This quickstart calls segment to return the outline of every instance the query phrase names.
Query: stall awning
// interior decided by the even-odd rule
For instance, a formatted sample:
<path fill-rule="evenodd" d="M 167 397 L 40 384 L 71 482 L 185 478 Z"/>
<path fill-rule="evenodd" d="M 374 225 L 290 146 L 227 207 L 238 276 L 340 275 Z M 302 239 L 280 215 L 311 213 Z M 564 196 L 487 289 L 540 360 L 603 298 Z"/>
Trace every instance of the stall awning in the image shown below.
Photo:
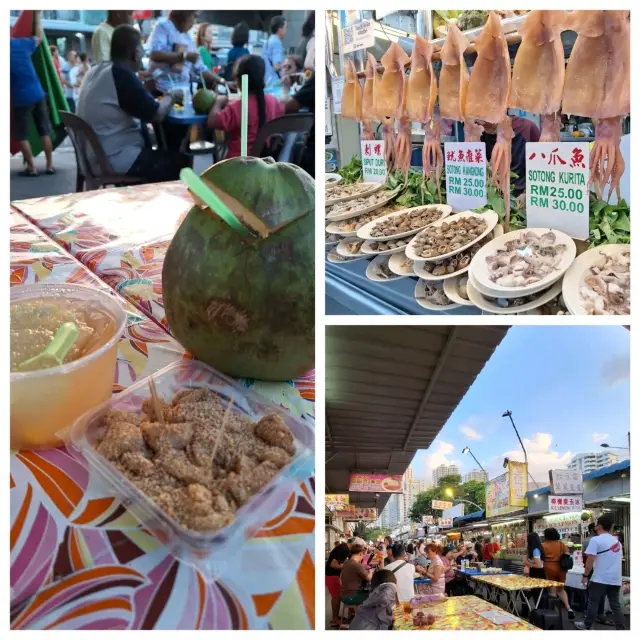
<path fill-rule="evenodd" d="M 453 520 L 455 526 L 463 523 L 474 520 L 478 520 L 484 517 L 485 511 L 483 510 L 479 510 L 466 515 L 458 517 Z"/>
<path fill-rule="evenodd" d="M 329 493 L 347 493 L 349 485 L 349 471 L 403 476 L 418 449 L 428 449 L 507 332 L 508 327 L 472 326 L 407 326 L 329 326 L 326 331 L 326 417 L 325 438 L 326 460 L 326 488 Z M 381 492 L 377 501 L 375 493 L 350 493 L 350 503 L 362 507 L 377 507 L 381 512 L 391 495 Z"/>
<path fill-rule="evenodd" d="M 595 471 L 593 471 L 583 475 L 583 481 L 589 480 L 620 472 L 630 468 L 630 460 L 624 460 L 624 461 L 607 466 Z M 549 485 L 541 488 L 529 491 L 525 494 L 527 498 L 535 496 L 533 495 L 543 495 L 551 492 L 551 486 Z"/>

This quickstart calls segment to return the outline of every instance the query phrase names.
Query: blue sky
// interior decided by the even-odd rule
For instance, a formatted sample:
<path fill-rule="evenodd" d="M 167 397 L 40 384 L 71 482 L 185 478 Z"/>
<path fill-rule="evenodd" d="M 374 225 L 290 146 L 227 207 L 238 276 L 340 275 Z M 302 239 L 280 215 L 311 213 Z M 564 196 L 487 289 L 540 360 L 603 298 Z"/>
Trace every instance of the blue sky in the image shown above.
<path fill-rule="evenodd" d="M 460 454 L 467 445 L 492 478 L 502 473 L 502 462 L 505 455 L 517 460 L 525 460 L 509 418 L 500 417 L 509 408 L 527 450 L 530 470 L 535 479 L 547 481 L 549 468 L 563 468 L 574 454 L 599 450 L 602 442 L 617 446 L 626 446 L 630 422 L 630 396 L 629 373 L 630 335 L 626 329 L 617 326 L 519 326 L 511 328 L 449 419 L 430 448 L 417 452 L 412 464 L 415 477 L 431 480 L 431 470 L 441 464 L 456 462 L 464 473 L 478 467 L 470 456 Z M 616 451 L 626 457 L 627 451 Z"/>

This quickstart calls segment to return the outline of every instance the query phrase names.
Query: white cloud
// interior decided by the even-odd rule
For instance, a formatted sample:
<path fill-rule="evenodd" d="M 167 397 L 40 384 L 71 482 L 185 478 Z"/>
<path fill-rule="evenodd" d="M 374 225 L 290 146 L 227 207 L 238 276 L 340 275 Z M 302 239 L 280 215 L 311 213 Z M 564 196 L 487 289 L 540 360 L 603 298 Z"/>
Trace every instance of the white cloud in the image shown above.
<path fill-rule="evenodd" d="M 592 434 L 592 438 L 595 443 L 601 442 L 605 440 L 609 437 L 609 433 L 603 433 L 593 432 Z"/>
<path fill-rule="evenodd" d="M 443 464 L 447 465 L 456 464 L 459 468 L 461 465 L 461 460 L 450 458 L 450 454 L 454 451 L 455 447 L 454 445 L 440 440 L 433 443 L 429 449 L 426 459 L 426 470 L 425 474 L 427 480 L 431 481 L 432 477 L 432 471 L 439 466 Z"/>
<path fill-rule="evenodd" d="M 467 424 L 466 424 L 459 427 L 459 429 L 463 435 L 470 439 L 475 440 L 481 440 L 482 437 L 474 428 Z"/>
<path fill-rule="evenodd" d="M 552 434 L 537 432 L 532 439 L 523 438 L 523 443 L 527 453 L 529 468 L 529 472 L 534 479 L 540 483 L 548 484 L 549 470 L 566 468 L 573 455 L 571 451 L 561 452 L 552 450 Z M 524 454 L 520 447 L 514 448 L 495 457 L 489 464 L 489 475 L 492 479 L 505 472 L 502 465 L 505 457 L 518 461 L 524 461 Z"/>

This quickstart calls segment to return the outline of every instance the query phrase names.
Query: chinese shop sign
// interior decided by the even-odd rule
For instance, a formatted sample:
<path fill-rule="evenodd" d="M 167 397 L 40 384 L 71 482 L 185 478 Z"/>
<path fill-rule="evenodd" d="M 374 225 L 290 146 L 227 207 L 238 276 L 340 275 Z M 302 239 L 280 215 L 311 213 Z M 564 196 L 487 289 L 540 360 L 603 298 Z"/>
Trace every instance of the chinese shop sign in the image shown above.
<path fill-rule="evenodd" d="M 432 509 L 443 510 L 450 509 L 453 505 L 453 503 L 448 501 L 436 500 L 432 500 Z"/>
<path fill-rule="evenodd" d="M 385 183 L 387 179 L 387 169 L 385 159 L 385 145 L 384 141 L 374 140 L 372 141 L 361 141 L 361 148 L 363 178 L 363 182 Z"/>
<path fill-rule="evenodd" d="M 423 524 L 432 525 L 434 522 L 434 517 L 431 515 L 423 515 L 422 518 L 422 522 Z"/>
<path fill-rule="evenodd" d="M 346 27 L 342 29 L 343 49 L 343 54 L 351 53 L 357 51 L 364 50 L 375 45 L 375 38 L 373 21 L 368 20 L 364 20 L 360 22 Z"/>
<path fill-rule="evenodd" d="M 562 469 L 560 470 L 553 470 L 549 471 L 551 486 L 552 484 L 552 493 L 557 494 L 583 494 L 584 490 L 583 485 L 583 478 L 581 472 L 567 469 Z"/>
<path fill-rule="evenodd" d="M 325 494 L 325 504 L 328 509 L 332 511 L 337 511 L 341 510 L 343 506 L 349 505 L 349 494 Z"/>
<path fill-rule="evenodd" d="M 582 496 L 557 496 L 553 495 L 549 497 L 549 513 L 568 512 L 577 512 L 583 510 L 583 501 Z"/>
<path fill-rule="evenodd" d="M 486 195 L 486 143 L 445 143 L 446 202 L 452 207 L 454 212 L 465 211 L 486 205 L 487 200 Z"/>
<path fill-rule="evenodd" d="M 438 518 L 438 527 L 442 529 L 447 528 L 452 528 L 453 524 L 453 519 L 451 518 Z"/>
<path fill-rule="evenodd" d="M 585 142 L 544 142 L 546 143 L 526 143 L 526 214 L 528 227 L 552 228 L 563 232 L 574 238 L 585 240 L 589 234 L 589 144 Z"/>
<path fill-rule="evenodd" d="M 369 492 L 402 493 L 402 476 L 398 475 L 389 476 L 381 474 L 373 474 L 351 473 L 349 481 L 349 492 Z"/>

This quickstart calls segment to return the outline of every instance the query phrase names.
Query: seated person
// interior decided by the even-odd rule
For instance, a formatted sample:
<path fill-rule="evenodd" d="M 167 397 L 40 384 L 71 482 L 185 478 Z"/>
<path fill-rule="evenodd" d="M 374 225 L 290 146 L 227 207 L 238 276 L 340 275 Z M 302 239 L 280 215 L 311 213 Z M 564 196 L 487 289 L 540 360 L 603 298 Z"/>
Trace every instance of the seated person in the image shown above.
<path fill-rule="evenodd" d="M 285 113 L 289 114 L 298 112 L 305 109 L 313 113 L 315 105 L 315 74 L 312 74 L 302 87 L 293 97 L 288 99 L 285 104 Z M 300 165 L 310 176 L 315 177 L 315 125 L 313 125 L 307 136 L 301 160 Z"/>
<path fill-rule="evenodd" d="M 352 556 L 343 564 L 340 576 L 341 589 L 340 590 L 340 597 L 343 602 L 347 604 L 361 604 L 365 599 L 367 594 L 363 589 L 365 583 L 371 580 L 373 574 L 373 570 L 367 570 L 362 564 L 362 560 L 364 549 L 361 545 L 353 543 L 350 550 Z"/>
<path fill-rule="evenodd" d="M 145 146 L 139 121 L 158 123 L 165 119 L 174 103 L 183 98 L 178 90 L 169 92 L 158 103 L 143 86 L 136 74 L 140 70 L 144 51 L 142 47 L 140 32 L 128 25 L 120 25 L 114 30 L 111 43 L 111 61 L 104 61 L 91 68 L 85 76 L 77 107 L 77 114 L 91 126 L 99 139 L 111 166 L 116 173 L 140 178 L 148 182 L 161 182 L 179 179 L 180 170 L 188 165 L 188 159 L 183 155 L 160 150 L 155 151 Z"/>
<path fill-rule="evenodd" d="M 401 543 L 395 543 L 392 547 L 392 551 L 393 561 L 384 567 L 396 575 L 398 595 L 400 601 L 409 601 L 414 595 L 414 574 L 415 570 L 413 565 L 407 562 L 405 558 L 405 546 Z"/>
<path fill-rule="evenodd" d="M 237 63 L 236 74 L 237 84 L 241 87 L 241 77 L 246 74 L 248 78 L 248 91 L 249 95 L 248 114 L 248 151 L 249 155 L 260 130 L 265 123 L 284 114 L 284 107 L 274 96 L 264 93 L 264 80 L 265 62 L 260 56 L 250 55 L 242 58 Z M 227 95 L 218 95 L 209 115 L 207 124 L 209 128 L 225 131 L 227 135 L 228 152 L 227 157 L 237 157 L 241 155 L 241 100 L 229 101 Z"/>
<path fill-rule="evenodd" d="M 371 581 L 371 594 L 358 609 L 349 627 L 350 630 L 389 630 L 393 623 L 393 609 L 398 601 L 395 575 L 390 570 L 381 570 L 375 573 Z"/>

